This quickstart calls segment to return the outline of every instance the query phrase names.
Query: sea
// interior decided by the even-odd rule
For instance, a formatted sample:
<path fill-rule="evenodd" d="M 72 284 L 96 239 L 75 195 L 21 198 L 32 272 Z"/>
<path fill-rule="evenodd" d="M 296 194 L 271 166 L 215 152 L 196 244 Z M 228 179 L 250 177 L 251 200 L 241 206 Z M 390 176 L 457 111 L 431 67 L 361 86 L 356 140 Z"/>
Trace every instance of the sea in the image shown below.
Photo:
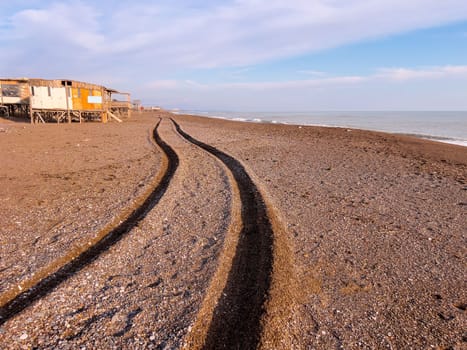
<path fill-rule="evenodd" d="M 421 138 L 459 145 L 467 147 L 467 111 L 316 111 L 294 112 L 254 112 L 220 111 L 180 110 L 174 110 L 175 113 L 188 114 L 241 121 L 245 122 L 272 123 L 350 128 L 387 132 L 389 133 L 409 135 Z"/>

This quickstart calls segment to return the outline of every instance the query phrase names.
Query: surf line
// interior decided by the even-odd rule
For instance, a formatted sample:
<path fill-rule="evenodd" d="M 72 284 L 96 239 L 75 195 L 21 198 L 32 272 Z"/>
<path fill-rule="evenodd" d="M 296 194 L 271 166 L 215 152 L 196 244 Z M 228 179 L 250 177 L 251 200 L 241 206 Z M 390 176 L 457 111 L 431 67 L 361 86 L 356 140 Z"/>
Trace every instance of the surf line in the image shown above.
<path fill-rule="evenodd" d="M 106 226 L 92 239 L 85 244 L 75 248 L 37 272 L 29 279 L 21 282 L 17 287 L 4 293 L 0 297 L 0 326 L 4 324 L 7 320 L 19 313 L 36 301 L 50 293 L 53 289 L 96 259 L 105 251 L 119 241 L 144 219 L 149 212 L 157 205 L 167 189 L 179 164 L 179 159 L 174 149 L 161 138 L 158 129 L 162 121 L 161 118 L 153 130 L 152 137 L 154 146 L 162 150 L 162 166 L 152 181 L 147 191 L 137 198 L 132 206 L 122 211 L 119 216 Z"/>
<path fill-rule="evenodd" d="M 218 296 L 209 321 L 198 322 L 186 340 L 185 348 L 194 349 L 217 349 L 222 348 L 245 349 L 252 349 L 257 347 L 261 340 L 262 329 L 261 322 L 264 312 L 264 307 L 269 295 L 273 265 L 273 230 L 265 202 L 260 192 L 242 164 L 235 158 L 210 145 L 204 143 L 194 138 L 182 130 L 179 124 L 172 119 L 178 133 L 188 141 L 218 158 L 230 171 L 239 193 L 241 204 L 240 213 L 241 217 L 240 230 L 234 254 L 230 262 L 230 268 L 223 277 L 225 281 L 222 291 L 214 291 Z M 224 261 L 219 262 L 221 268 Z M 223 284 L 215 284 L 215 288 Z"/>

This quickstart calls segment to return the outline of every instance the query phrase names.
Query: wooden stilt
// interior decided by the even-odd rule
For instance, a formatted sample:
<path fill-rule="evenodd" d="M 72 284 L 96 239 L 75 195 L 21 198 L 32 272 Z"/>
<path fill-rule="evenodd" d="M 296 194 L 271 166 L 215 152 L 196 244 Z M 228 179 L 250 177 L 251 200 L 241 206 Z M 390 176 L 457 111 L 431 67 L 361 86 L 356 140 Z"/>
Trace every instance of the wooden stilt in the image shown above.
<path fill-rule="evenodd" d="M 66 105 L 67 109 L 68 123 L 71 123 L 71 116 L 70 112 L 69 103 L 70 93 L 69 93 L 71 88 L 69 86 L 67 82 L 65 83 L 66 99 Z"/>
<path fill-rule="evenodd" d="M 114 119 L 118 122 L 120 123 L 123 121 L 117 117 L 112 113 L 109 111 L 107 111 L 107 113 L 110 117 Z"/>
<path fill-rule="evenodd" d="M 32 125 L 34 122 L 33 117 L 32 102 L 32 96 L 30 96 L 29 101 L 29 109 L 30 121 Z"/>

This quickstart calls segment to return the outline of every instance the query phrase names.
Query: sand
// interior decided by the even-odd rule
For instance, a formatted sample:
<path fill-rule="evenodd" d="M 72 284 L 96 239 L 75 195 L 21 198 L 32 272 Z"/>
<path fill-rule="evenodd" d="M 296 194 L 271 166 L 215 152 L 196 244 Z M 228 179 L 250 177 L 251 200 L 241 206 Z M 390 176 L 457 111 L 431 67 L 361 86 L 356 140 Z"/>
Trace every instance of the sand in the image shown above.
<path fill-rule="evenodd" d="M 299 336 L 298 347 L 331 348 L 420 348 L 465 346 L 465 314 L 466 286 L 465 282 L 467 175 L 467 149 L 418 139 L 346 129 L 267 125 L 211 120 L 208 124 L 199 118 L 179 118 L 187 132 L 241 159 L 270 197 L 284 221 L 292 248 L 299 294 L 292 327 Z"/>
<path fill-rule="evenodd" d="M 72 249 L 89 243 L 107 225 L 112 225 L 126 209 L 141 206 L 141 199 L 156 185 L 167 167 L 165 151 L 152 140 L 151 133 L 161 116 L 158 134 L 175 152 L 178 164 L 164 191 L 151 209 L 119 239 L 20 311 L 12 314 L 0 326 L 0 348 L 168 348 L 190 347 L 227 348 L 240 347 L 316 349 L 343 348 L 465 348 L 466 268 L 467 148 L 394 135 L 355 130 L 246 123 L 160 113 L 140 114 L 123 124 L 33 125 L 0 121 L 0 282 L 0 299 L 19 286 Z M 242 212 L 257 218 L 267 230 L 244 240 Z M 258 280 L 258 296 L 234 296 L 246 272 Z M 169 118 L 176 120 L 183 131 L 218 152 L 209 153 L 183 138 Z M 247 208 L 241 186 L 261 200 L 254 205 L 264 207 L 264 211 Z M 238 326 L 246 319 L 251 319 L 247 331 Z M 219 152 L 229 155 L 234 160 L 225 162 Z M 247 250 L 253 244 L 258 254 Z"/>

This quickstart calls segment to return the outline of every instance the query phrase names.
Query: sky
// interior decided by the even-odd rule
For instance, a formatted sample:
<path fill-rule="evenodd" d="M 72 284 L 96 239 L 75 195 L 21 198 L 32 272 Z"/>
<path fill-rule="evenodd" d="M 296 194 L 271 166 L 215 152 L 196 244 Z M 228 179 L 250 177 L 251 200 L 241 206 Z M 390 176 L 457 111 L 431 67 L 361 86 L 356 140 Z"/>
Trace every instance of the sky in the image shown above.
<path fill-rule="evenodd" d="M 132 93 L 133 99 L 141 99 L 144 104 L 189 110 L 258 111 L 380 110 L 467 110 L 467 0 L 217 0 L 135 0 L 131 1 L 111 0 L 26 0 L 8 1 L 0 0 L 0 77 L 18 77 L 65 78 L 90 82 Z"/>

